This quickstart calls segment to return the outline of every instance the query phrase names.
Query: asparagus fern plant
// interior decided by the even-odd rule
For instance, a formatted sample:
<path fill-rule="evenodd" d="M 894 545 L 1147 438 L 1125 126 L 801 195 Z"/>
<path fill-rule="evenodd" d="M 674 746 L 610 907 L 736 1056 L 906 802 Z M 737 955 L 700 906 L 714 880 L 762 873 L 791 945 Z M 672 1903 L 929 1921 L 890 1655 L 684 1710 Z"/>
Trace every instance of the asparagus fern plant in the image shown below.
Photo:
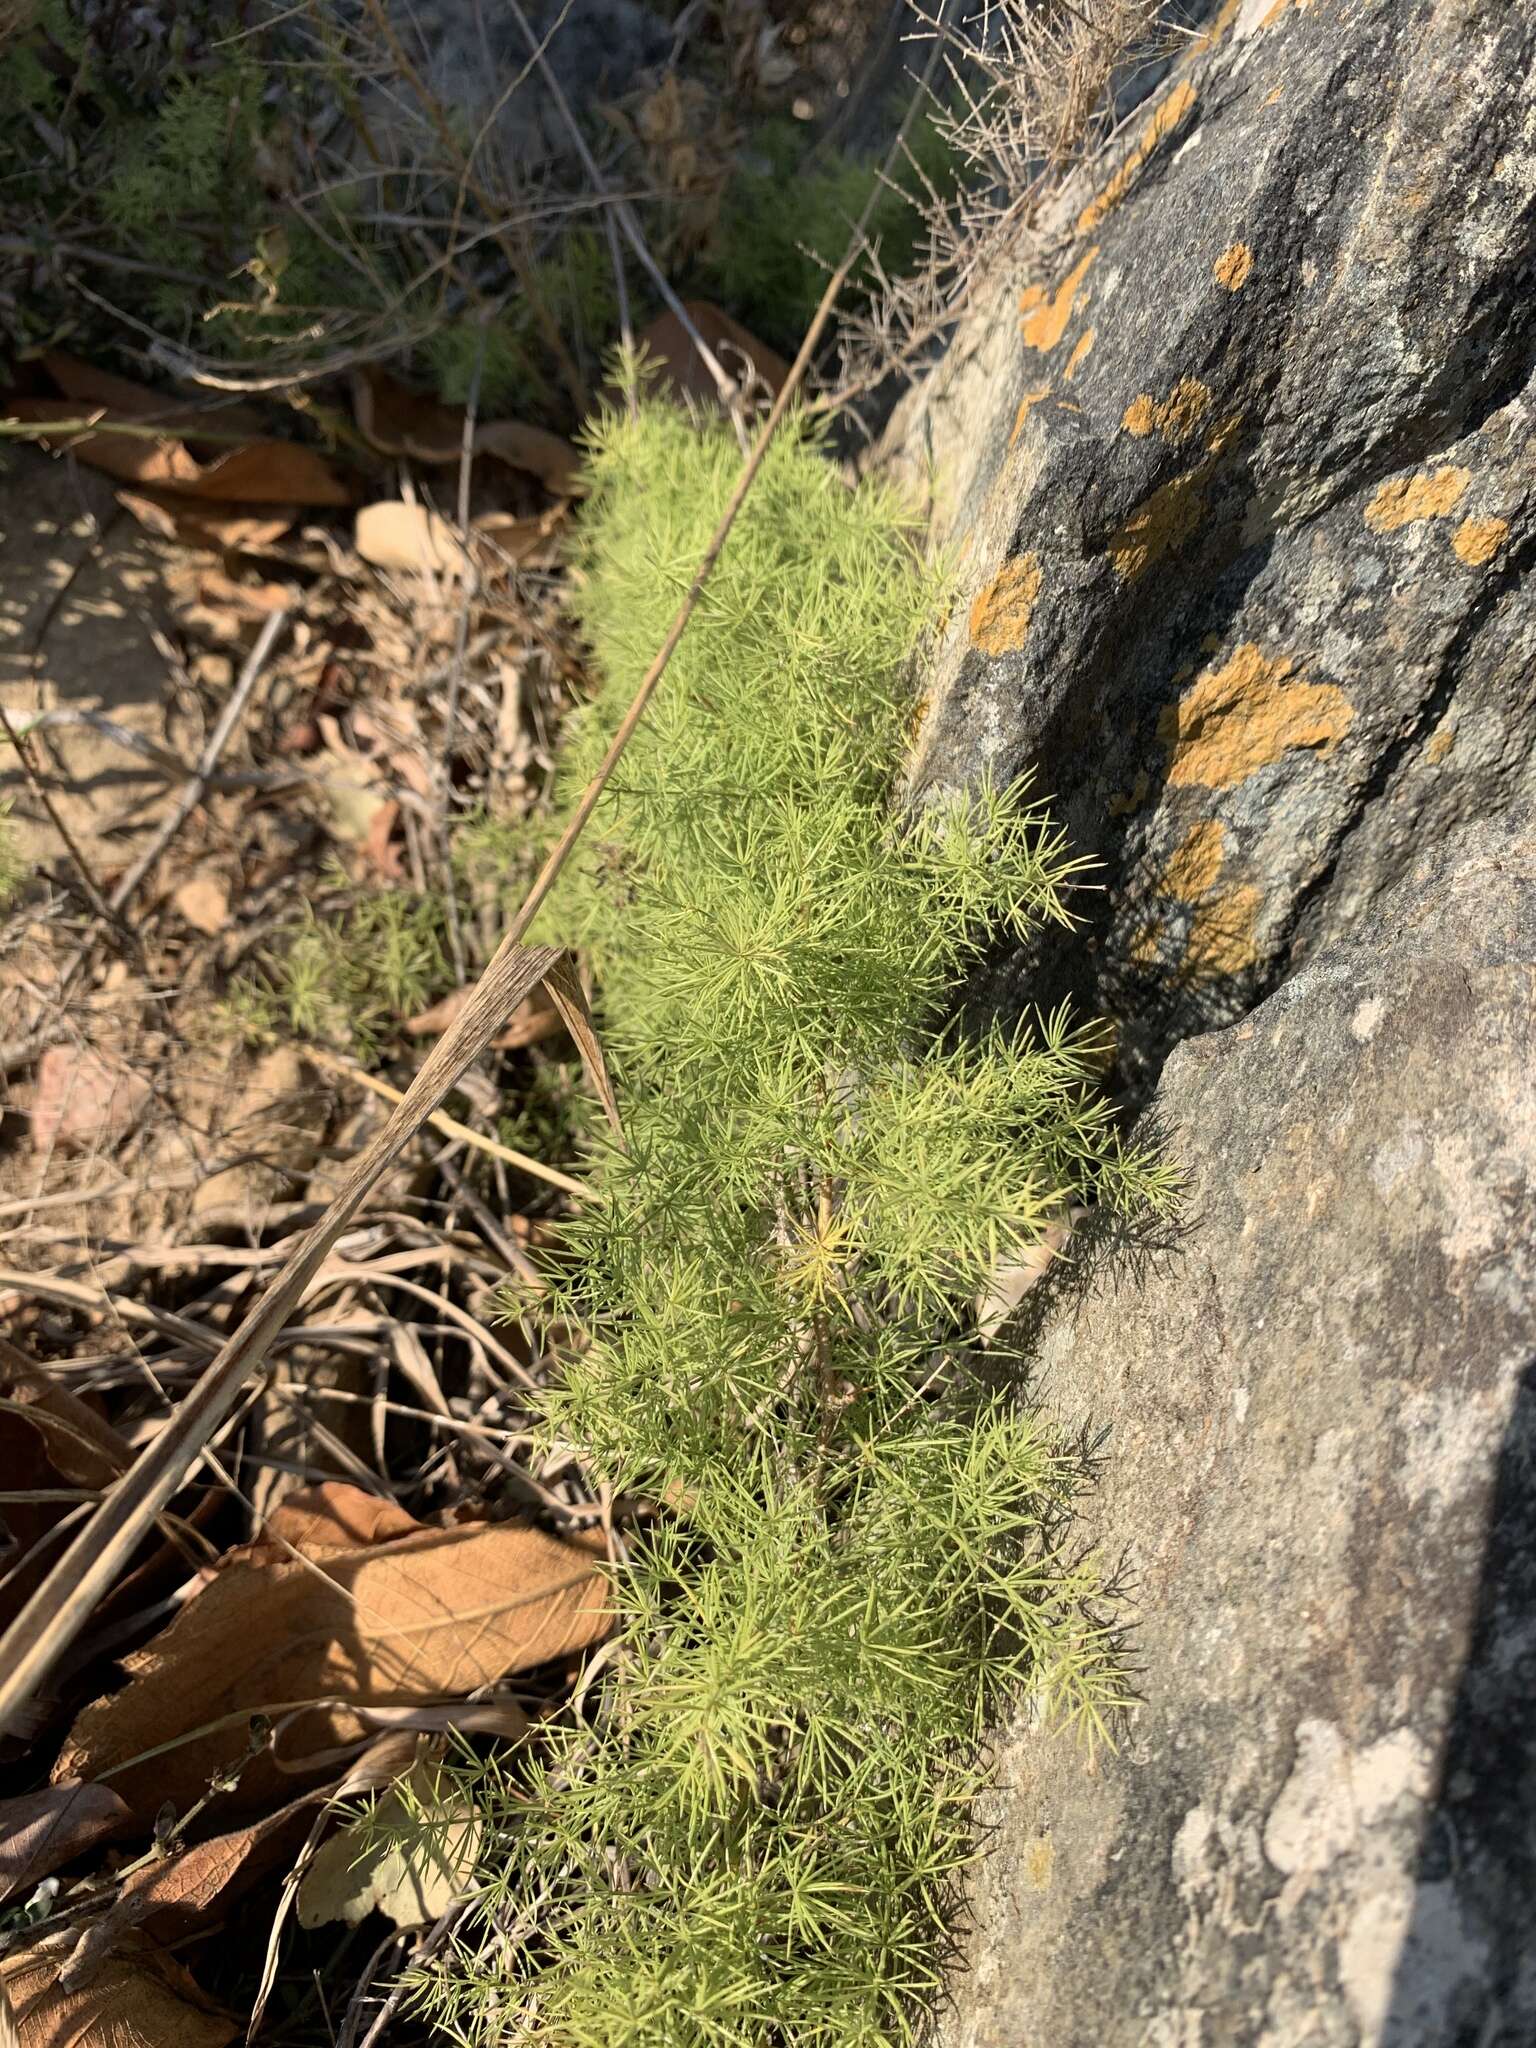
<path fill-rule="evenodd" d="M 1029 1035 L 968 1042 L 933 1030 L 945 993 L 990 936 L 1064 917 L 1073 865 L 1042 810 L 1017 791 L 982 793 L 903 822 L 890 804 L 908 716 L 903 667 L 943 593 L 898 499 L 873 486 L 851 493 L 803 430 L 778 441 L 655 703 L 588 832 L 546 929 L 589 950 L 622 1102 L 626 1140 L 602 1153 L 539 1312 L 581 1338 L 546 1402 L 545 1425 L 627 1495 L 655 1504 L 614 1575 L 623 1628 L 616 1657 L 531 1765 L 481 1769 L 474 1789 L 496 1842 L 453 1951 L 421 1970 L 415 1992 L 445 2037 L 471 2043 L 537 2038 L 569 2048 L 878 2048 L 912 2040 L 938 1995 L 988 1721 L 1021 1690 L 1080 1729 L 1101 1732 L 1123 1689 L 1090 1567 L 1063 1547 L 1082 1460 L 967 1352 L 971 1306 L 995 1262 L 1029 1247 L 1064 1202 L 1161 1203 L 1171 1188 L 1162 1164 L 1124 1146 L 1090 1084 L 1094 1044 L 1054 1017 Z M 603 680 L 567 753 L 563 787 L 572 802 L 674 611 L 730 487 L 738 458 L 730 435 L 649 404 L 596 430 L 581 575 L 585 623 Z"/>

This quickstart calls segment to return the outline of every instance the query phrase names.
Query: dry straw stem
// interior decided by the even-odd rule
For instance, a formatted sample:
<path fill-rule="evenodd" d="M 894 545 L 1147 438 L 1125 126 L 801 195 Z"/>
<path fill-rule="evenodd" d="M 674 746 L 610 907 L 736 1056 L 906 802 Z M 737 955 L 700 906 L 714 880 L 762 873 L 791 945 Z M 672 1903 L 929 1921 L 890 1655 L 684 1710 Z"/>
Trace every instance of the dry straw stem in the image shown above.
<path fill-rule="evenodd" d="M 559 948 L 525 948 L 522 942 L 591 817 L 679 644 L 771 444 L 797 393 L 865 236 L 879 185 L 875 185 L 839 264 L 828 282 L 793 364 L 759 432 L 674 619 L 592 779 L 455 1023 L 439 1040 L 379 1133 L 354 1163 L 337 1195 L 268 1285 L 244 1323 L 220 1349 L 170 1421 L 103 1501 L 0 1641 L 0 1726 L 31 1698 L 88 1620 L 140 1541 L 196 1462 L 363 1199 L 487 1045 L 510 1011 L 561 959 Z M 914 99 L 891 154 L 902 148 L 917 106 Z"/>

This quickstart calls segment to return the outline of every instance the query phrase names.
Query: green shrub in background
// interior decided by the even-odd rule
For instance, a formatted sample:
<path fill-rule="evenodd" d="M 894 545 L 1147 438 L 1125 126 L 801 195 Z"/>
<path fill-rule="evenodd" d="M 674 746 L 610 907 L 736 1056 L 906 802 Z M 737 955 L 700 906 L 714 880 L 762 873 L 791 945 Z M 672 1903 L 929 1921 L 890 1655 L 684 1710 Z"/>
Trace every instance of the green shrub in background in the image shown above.
<path fill-rule="evenodd" d="M 704 284 L 765 339 L 793 350 L 808 323 L 879 175 L 878 163 L 828 150 L 807 159 L 804 133 L 791 121 L 771 122 L 754 136 L 751 156 L 731 179 L 703 275 Z M 888 276 L 902 277 L 920 261 L 927 189 L 949 198 L 957 188 L 959 165 L 937 125 L 930 119 L 913 124 L 908 152 L 877 197 L 866 232 Z M 866 262 L 855 267 L 847 289 L 855 293 L 873 282 Z"/>
<path fill-rule="evenodd" d="M 1071 865 L 1041 812 L 1016 794 L 983 793 L 902 824 L 890 808 L 906 719 L 903 664 L 941 595 L 899 501 L 876 488 L 849 494 L 808 435 L 789 432 L 773 449 L 655 702 L 593 819 L 545 926 L 589 949 L 623 1110 L 626 1144 L 601 1156 L 542 1308 L 574 1333 L 544 1423 L 617 1488 L 660 1504 L 614 1577 L 623 1641 L 590 1710 L 548 1730 L 534 1761 L 470 1774 L 493 1833 L 474 1916 L 415 1991 L 446 2038 L 476 2043 L 537 2035 L 564 2048 L 886 2044 L 913 2039 L 940 1986 L 985 1726 L 1018 1689 L 1093 1734 L 1124 1696 L 1092 1569 L 1062 1549 L 1082 1463 L 992 1374 L 989 1392 L 967 1356 L 973 1302 L 995 1263 L 1029 1247 L 1064 1202 L 1164 1203 L 1171 1180 L 1157 1160 L 1123 1147 L 1088 1082 L 1093 1046 L 1054 1018 L 1031 1039 L 936 1040 L 930 1027 L 946 992 L 989 936 L 1062 917 Z M 573 801 L 661 637 L 714 525 L 740 460 L 730 435 L 649 405 L 598 430 L 584 527 L 582 610 L 603 682 L 563 757 L 560 788 Z"/>

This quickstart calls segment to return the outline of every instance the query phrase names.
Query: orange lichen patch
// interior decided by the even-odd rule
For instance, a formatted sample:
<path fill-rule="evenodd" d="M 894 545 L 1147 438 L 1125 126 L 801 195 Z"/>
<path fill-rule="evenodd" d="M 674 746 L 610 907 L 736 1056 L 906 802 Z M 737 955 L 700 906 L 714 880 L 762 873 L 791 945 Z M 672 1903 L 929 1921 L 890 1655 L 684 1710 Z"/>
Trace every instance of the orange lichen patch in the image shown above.
<path fill-rule="evenodd" d="M 1113 817 L 1133 812 L 1145 801 L 1150 789 L 1149 777 L 1145 771 L 1139 771 L 1130 791 L 1113 793 L 1109 796 L 1107 803 L 1108 814 Z"/>
<path fill-rule="evenodd" d="M 1009 439 L 1009 447 L 1012 448 L 1017 442 L 1031 410 L 1050 395 L 1050 385 L 1043 385 L 1025 393 L 1018 406 Z"/>
<path fill-rule="evenodd" d="M 1297 12 L 1309 12 L 1316 0 L 1273 0 L 1273 4 L 1257 25 L 1261 31 L 1267 29 L 1276 24 L 1289 7 L 1294 7 Z"/>
<path fill-rule="evenodd" d="M 1397 530 L 1406 525 L 1448 515 L 1460 501 L 1471 481 L 1467 469 L 1446 465 L 1435 471 L 1422 471 L 1412 477 L 1390 480 L 1379 489 L 1364 513 L 1365 524 L 1374 531 L 1383 533 Z"/>
<path fill-rule="evenodd" d="M 1502 545 L 1509 531 L 1509 521 L 1496 517 L 1482 518 L 1468 517 L 1461 522 L 1452 539 L 1452 547 L 1458 558 L 1466 565 L 1476 567 L 1490 562 Z"/>
<path fill-rule="evenodd" d="M 1263 102 L 1263 106 L 1271 106 L 1278 103 L 1282 97 L 1284 89 L 1282 85 L 1277 84 L 1269 93 Z"/>
<path fill-rule="evenodd" d="M 1007 563 L 989 585 L 975 598 L 970 611 L 971 642 L 983 653 L 995 656 L 1021 648 L 1028 635 L 1033 611 L 1041 589 L 1042 577 L 1038 556 L 1028 552 Z"/>
<path fill-rule="evenodd" d="M 1456 727 L 1451 724 L 1444 724 L 1437 728 L 1431 735 L 1424 748 L 1424 761 L 1430 765 L 1436 765 L 1452 751 L 1456 737 Z"/>
<path fill-rule="evenodd" d="M 1226 36 L 1241 8 L 1242 0 L 1224 0 L 1224 4 L 1209 28 L 1194 39 L 1191 45 L 1191 54 L 1203 54 L 1213 48 Z"/>
<path fill-rule="evenodd" d="M 1186 695 L 1165 707 L 1158 724 L 1158 737 L 1168 752 L 1167 786 L 1230 787 L 1295 747 L 1327 752 L 1349 731 L 1355 710 L 1336 686 L 1310 683 L 1295 673 L 1295 663 L 1286 656 L 1266 657 L 1255 642 L 1239 645 L 1221 666 L 1204 669 Z"/>
<path fill-rule="evenodd" d="M 1143 168 L 1162 142 L 1180 127 L 1196 104 L 1197 96 L 1194 87 L 1186 81 L 1177 85 L 1160 103 L 1143 128 L 1129 155 L 1096 198 L 1078 216 L 1077 231 L 1080 235 L 1090 233 L 1125 197 Z"/>
<path fill-rule="evenodd" d="M 1217 886 L 1226 851 L 1226 830 L 1221 820 L 1207 819 L 1194 824 L 1150 885 L 1155 895 L 1193 907 L 1194 912 L 1178 968 L 1179 981 L 1200 982 L 1238 973 L 1257 959 L 1256 928 L 1261 893 L 1252 885 L 1240 885 L 1218 892 Z M 1164 931 L 1156 921 L 1137 930 L 1127 949 L 1132 960 L 1146 967 L 1156 964 Z"/>
<path fill-rule="evenodd" d="M 1117 574 L 1126 582 L 1137 580 L 1153 562 L 1182 544 L 1198 526 L 1206 507 L 1201 486 L 1210 469 L 1208 464 L 1178 476 L 1151 494 L 1108 539 L 1107 551 Z"/>
<path fill-rule="evenodd" d="M 1050 297 L 1041 286 L 1032 287 L 1020 297 L 1021 331 L 1025 345 L 1044 353 L 1055 348 L 1061 340 L 1072 314 L 1074 301 L 1086 273 L 1099 252 L 1096 245 L 1084 254 Z"/>
<path fill-rule="evenodd" d="M 1205 820 L 1193 827 L 1171 856 L 1159 880 L 1159 893 L 1186 901 L 1196 901 L 1206 896 L 1214 887 L 1223 860 L 1225 829 L 1219 820 Z"/>
<path fill-rule="evenodd" d="M 1257 959 L 1256 925 L 1261 904 L 1260 891 L 1252 885 L 1238 885 L 1200 905 L 1189 934 L 1179 972 L 1182 982 L 1203 982 L 1237 974 L 1251 967 Z"/>
<path fill-rule="evenodd" d="M 1065 378 L 1069 381 L 1074 378 L 1078 369 L 1091 352 L 1096 340 L 1096 329 L 1090 327 L 1084 331 L 1072 350 L 1064 371 Z"/>
<path fill-rule="evenodd" d="M 1215 456 L 1224 453 L 1236 438 L 1241 427 L 1244 415 L 1239 411 L 1227 416 L 1219 422 L 1206 444 L 1208 451 Z"/>
<path fill-rule="evenodd" d="M 1177 445 L 1194 433 L 1211 406 L 1212 396 L 1208 387 L 1195 379 L 1186 377 L 1179 381 L 1165 401 L 1157 402 L 1148 394 L 1139 394 L 1127 408 L 1122 420 L 1123 429 L 1140 439 L 1159 431 L 1171 444 Z"/>
<path fill-rule="evenodd" d="M 1233 293 L 1241 290 L 1247 281 L 1253 266 L 1253 253 L 1250 246 L 1240 241 L 1233 241 L 1218 257 L 1213 267 L 1213 273 L 1218 283 Z"/>

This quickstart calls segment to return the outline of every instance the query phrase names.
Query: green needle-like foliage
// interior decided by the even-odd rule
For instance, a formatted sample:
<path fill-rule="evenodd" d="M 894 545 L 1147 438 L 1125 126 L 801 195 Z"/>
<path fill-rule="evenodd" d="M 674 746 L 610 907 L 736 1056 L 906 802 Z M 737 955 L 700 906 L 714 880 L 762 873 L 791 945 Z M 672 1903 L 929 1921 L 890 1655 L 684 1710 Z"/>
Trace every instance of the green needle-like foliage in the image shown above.
<path fill-rule="evenodd" d="M 619 1655 L 531 1765 L 482 1771 L 475 1788 L 496 1837 L 473 1918 L 416 1988 L 446 2037 L 475 2043 L 536 2038 L 566 2048 L 882 2048 L 914 2038 L 940 1989 L 987 1723 L 1020 1688 L 1092 1732 L 1124 1698 L 1089 1568 L 1062 1548 L 1083 1462 L 966 1350 L 973 1303 L 996 1263 L 1023 1252 L 1069 1201 L 1159 1202 L 1170 1184 L 1158 1162 L 1124 1148 L 1089 1083 L 1097 1046 L 1055 1017 L 1028 1038 L 934 1036 L 943 996 L 989 937 L 1062 917 L 1071 864 L 1041 811 L 1018 792 L 988 792 L 902 823 L 891 806 L 906 717 L 903 665 L 942 594 L 900 501 L 876 487 L 850 493 L 806 431 L 777 441 L 654 704 L 584 838 L 546 926 L 589 949 L 623 1112 L 626 1142 L 601 1154 L 541 1312 L 580 1337 L 546 1403 L 547 1428 L 622 1492 L 656 1504 L 613 1581 L 623 1624 Z M 729 491 L 738 458 L 731 435 L 650 404 L 597 430 L 585 527 L 581 608 L 603 682 L 568 750 L 560 790 L 572 803 L 666 628 Z"/>

